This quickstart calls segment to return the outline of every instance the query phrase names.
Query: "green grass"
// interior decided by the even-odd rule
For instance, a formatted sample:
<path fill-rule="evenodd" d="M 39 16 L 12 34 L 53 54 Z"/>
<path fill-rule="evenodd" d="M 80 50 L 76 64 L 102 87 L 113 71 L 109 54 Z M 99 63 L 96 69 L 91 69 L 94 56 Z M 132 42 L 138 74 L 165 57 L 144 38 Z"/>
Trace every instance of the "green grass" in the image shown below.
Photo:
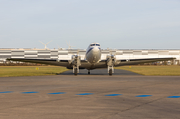
<path fill-rule="evenodd" d="M 63 72 L 69 70 L 64 67 L 53 66 L 0 66 L 0 77 L 4 77 L 21 76 L 32 76 L 49 75 L 55 75 Z M 116 67 L 116 69 L 121 69 L 131 71 L 140 74 L 145 75 L 149 75 L 154 76 L 152 75 L 159 76 L 180 76 L 180 66 L 123 66 L 121 67 Z M 39 69 L 40 70 L 35 69 L 38 67 Z"/>
<path fill-rule="evenodd" d="M 50 66 L 0 66 L 0 77 L 5 77 L 20 76 L 33 76 L 48 75 L 55 75 L 63 72 L 69 70 L 64 67 Z"/>
<path fill-rule="evenodd" d="M 121 67 L 116 67 L 116 69 L 121 69 L 131 71 L 139 74 L 153 76 L 180 76 L 180 66 L 123 66 Z"/>

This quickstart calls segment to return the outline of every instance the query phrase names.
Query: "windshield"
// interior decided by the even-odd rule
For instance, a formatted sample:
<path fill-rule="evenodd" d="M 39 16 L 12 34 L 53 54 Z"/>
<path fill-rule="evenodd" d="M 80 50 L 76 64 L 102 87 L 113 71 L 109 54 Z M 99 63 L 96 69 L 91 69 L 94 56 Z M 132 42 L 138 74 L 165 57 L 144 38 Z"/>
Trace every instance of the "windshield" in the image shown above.
<path fill-rule="evenodd" d="M 91 44 L 90 46 L 95 46 L 95 44 Z"/>
<path fill-rule="evenodd" d="M 92 44 L 89 46 L 100 46 L 100 44 Z"/>

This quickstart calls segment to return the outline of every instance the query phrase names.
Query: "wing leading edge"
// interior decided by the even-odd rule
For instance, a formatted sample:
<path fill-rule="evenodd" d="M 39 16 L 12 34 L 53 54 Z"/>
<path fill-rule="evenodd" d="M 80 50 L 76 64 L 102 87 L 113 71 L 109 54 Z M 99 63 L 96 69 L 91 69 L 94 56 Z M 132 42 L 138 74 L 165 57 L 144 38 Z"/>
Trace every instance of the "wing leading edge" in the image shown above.
<path fill-rule="evenodd" d="M 73 65 L 72 67 L 73 63 L 72 65 L 72 60 L 65 60 L 51 59 L 35 59 L 21 58 L 10 58 L 6 60 L 13 61 L 18 61 L 22 62 L 35 63 L 44 64 L 48 65 L 61 66 L 67 67 L 68 69 L 72 69 Z M 82 60 L 81 61 L 82 66 L 80 68 L 82 69 L 87 66 L 87 64 L 91 65 L 88 63 L 86 62 L 88 61 Z"/>
<path fill-rule="evenodd" d="M 69 63 L 68 64 L 68 60 L 63 60 L 49 59 L 33 59 L 19 58 L 10 58 L 6 60 L 13 61 L 27 62 L 32 63 L 36 63 L 49 65 L 62 66 L 63 66 L 67 67 Z"/>
<path fill-rule="evenodd" d="M 73 72 L 76 76 L 79 71 L 79 69 L 88 69 L 88 71 L 92 69 L 101 68 L 107 68 L 108 70 L 109 75 L 112 75 L 113 71 L 114 73 L 114 69 L 113 67 L 128 65 L 134 65 L 138 64 L 154 62 L 161 61 L 166 61 L 175 59 L 177 58 L 169 57 L 167 58 L 152 58 L 134 59 L 125 59 L 119 60 L 111 58 L 104 60 L 102 60 L 95 64 L 88 63 L 87 61 L 83 60 L 76 60 L 78 59 L 72 60 L 67 60 L 49 59 L 34 59 L 12 58 L 6 60 L 14 61 L 27 62 L 32 63 L 36 63 L 49 65 L 62 66 L 67 67 L 69 69 L 73 69 Z M 78 68 L 78 69 L 77 68 L 74 66 L 78 66 Z M 90 74 L 89 71 L 88 74 Z"/>
<path fill-rule="evenodd" d="M 130 65 L 135 65 L 145 63 L 155 62 L 160 61 L 166 61 L 175 59 L 177 59 L 172 57 L 169 57 L 165 58 L 149 58 L 135 59 L 131 59 L 123 60 L 125 59 L 121 60 L 118 60 L 116 61 L 120 63 L 115 64 L 115 66 L 119 66 Z"/>
<path fill-rule="evenodd" d="M 16 61 L 25 62 L 34 63 L 45 64 L 49 65 L 62 66 L 68 67 L 70 63 L 68 62 L 71 60 L 65 60 L 49 59 L 34 59 L 18 58 L 10 58 L 6 60 L 12 61 Z M 150 58 L 134 59 L 127 59 L 119 60 L 115 60 L 115 62 L 114 66 L 119 66 L 130 65 L 134 65 L 138 64 L 147 63 L 159 61 L 163 61 L 172 60 L 176 58 L 170 57 L 167 58 Z M 93 68 L 100 68 L 107 67 L 107 63 L 108 63 L 107 60 L 103 60 L 101 61 L 95 65 L 96 67 Z M 82 64 L 86 65 L 87 63 L 86 61 L 82 60 L 81 59 Z M 99 66 L 98 64 L 104 65 L 99 67 L 98 66 Z M 104 66 L 105 64 L 106 66 Z M 84 68 L 86 68 L 85 66 Z"/>

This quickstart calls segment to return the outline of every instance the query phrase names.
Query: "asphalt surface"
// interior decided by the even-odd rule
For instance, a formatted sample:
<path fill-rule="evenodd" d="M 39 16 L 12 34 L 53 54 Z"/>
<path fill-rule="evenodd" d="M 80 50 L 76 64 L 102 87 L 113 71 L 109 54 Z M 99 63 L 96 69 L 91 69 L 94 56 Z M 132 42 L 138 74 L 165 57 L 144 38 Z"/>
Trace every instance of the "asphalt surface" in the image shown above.
<path fill-rule="evenodd" d="M 180 119 L 180 98 L 176 97 L 180 95 L 180 76 L 152 76 L 130 75 L 116 75 L 110 76 L 106 75 L 80 75 L 76 76 L 72 75 L 39 76 L 21 77 L 8 77 L 0 78 L 0 119 L 68 119 Z M 170 98 L 169 96 L 175 96 Z"/>
<path fill-rule="evenodd" d="M 113 75 L 141 75 L 133 72 L 132 72 L 124 70 L 116 69 L 114 69 L 114 71 Z M 90 70 L 90 74 L 93 75 L 109 75 L 107 69 L 97 69 L 93 70 Z M 78 75 L 87 75 L 88 74 L 88 70 L 86 69 L 80 69 Z M 64 72 L 59 75 L 74 75 L 72 70 L 71 70 Z"/>

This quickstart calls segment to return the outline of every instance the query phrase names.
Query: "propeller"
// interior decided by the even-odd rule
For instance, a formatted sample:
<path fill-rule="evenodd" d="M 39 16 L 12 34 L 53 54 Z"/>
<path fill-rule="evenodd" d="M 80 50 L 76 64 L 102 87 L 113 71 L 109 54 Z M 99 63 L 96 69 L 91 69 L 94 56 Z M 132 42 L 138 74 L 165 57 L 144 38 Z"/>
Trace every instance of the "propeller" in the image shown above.
<path fill-rule="evenodd" d="M 116 51 L 113 55 L 112 51 L 109 50 L 110 55 L 107 55 L 107 62 L 108 66 L 114 66 L 116 63 L 116 53 L 117 55 Z"/>
<path fill-rule="evenodd" d="M 111 51 L 109 50 L 111 58 L 115 58 L 116 54 L 117 54 L 115 50 L 115 53 L 113 54 L 111 49 Z"/>
<path fill-rule="evenodd" d="M 81 57 L 79 55 L 79 49 L 76 54 L 72 53 L 73 55 L 72 54 L 72 59 L 75 58 Z"/>

